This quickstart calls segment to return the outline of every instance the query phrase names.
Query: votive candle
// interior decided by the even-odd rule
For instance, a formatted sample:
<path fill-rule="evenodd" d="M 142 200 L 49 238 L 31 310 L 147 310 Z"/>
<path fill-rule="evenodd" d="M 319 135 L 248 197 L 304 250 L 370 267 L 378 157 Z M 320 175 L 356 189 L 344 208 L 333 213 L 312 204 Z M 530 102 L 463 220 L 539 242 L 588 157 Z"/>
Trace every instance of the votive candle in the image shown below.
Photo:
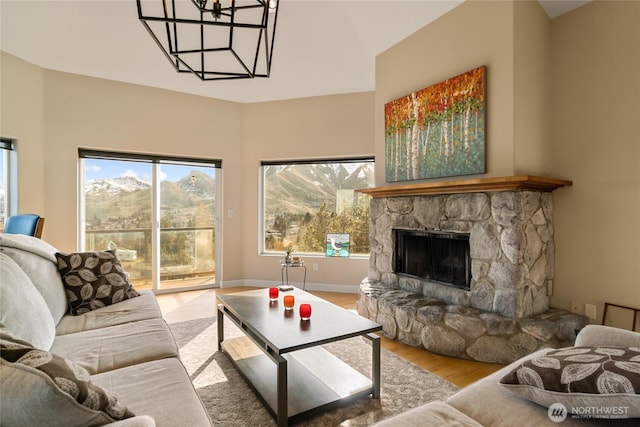
<path fill-rule="evenodd" d="M 270 287 L 269 290 L 269 296 L 271 301 L 276 301 L 278 298 L 278 288 L 276 287 Z"/>
<path fill-rule="evenodd" d="M 285 296 L 284 297 L 284 305 L 286 310 L 292 310 L 294 306 L 295 300 L 295 299 L 293 295 L 287 295 Z"/>
<path fill-rule="evenodd" d="M 311 305 L 306 303 L 305 304 L 301 304 L 299 308 L 299 313 L 302 320 L 309 320 L 311 316 Z"/>

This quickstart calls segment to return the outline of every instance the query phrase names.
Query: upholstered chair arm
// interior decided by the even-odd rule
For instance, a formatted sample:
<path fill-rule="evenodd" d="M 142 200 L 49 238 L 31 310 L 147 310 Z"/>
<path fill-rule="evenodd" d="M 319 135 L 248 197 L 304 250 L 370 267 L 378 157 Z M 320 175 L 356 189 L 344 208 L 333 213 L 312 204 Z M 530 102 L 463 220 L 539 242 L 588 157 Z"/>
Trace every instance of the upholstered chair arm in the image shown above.
<path fill-rule="evenodd" d="M 576 338 L 575 346 L 586 346 L 590 347 L 597 346 L 609 346 L 640 347 L 640 333 L 608 326 L 598 325 L 588 325 L 580 331 Z"/>

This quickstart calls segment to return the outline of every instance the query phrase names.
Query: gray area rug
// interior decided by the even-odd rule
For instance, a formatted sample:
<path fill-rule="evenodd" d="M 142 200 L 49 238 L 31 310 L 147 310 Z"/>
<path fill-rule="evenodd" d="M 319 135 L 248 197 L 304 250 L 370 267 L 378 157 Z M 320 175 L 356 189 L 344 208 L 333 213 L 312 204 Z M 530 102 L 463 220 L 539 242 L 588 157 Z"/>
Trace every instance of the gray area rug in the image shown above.
<path fill-rule="evenodd" d="M 217 318 L 205 318 L 170 324 L 180 350 L 180 356 L 215 426 L 276 426 L 275 421 L 235 368 L 225 353 L 217 351 Z M 380 420 L 433 400 L 442 400 L 459 390 L 456 386 L 432 374 L 382 348 L 381 355 L 381 399 L 363 398 L 337 409 L 328 411 L 297 424 L 299 426 L 368 426 Z M 371 369 L 371 348 L 366 339 L 359 337 L 325 345 L 325 348 L 363 374 L 369 376 Z M 242 336 L 241 332 L 230 322 L 225 322 L 225 338 Z"/>

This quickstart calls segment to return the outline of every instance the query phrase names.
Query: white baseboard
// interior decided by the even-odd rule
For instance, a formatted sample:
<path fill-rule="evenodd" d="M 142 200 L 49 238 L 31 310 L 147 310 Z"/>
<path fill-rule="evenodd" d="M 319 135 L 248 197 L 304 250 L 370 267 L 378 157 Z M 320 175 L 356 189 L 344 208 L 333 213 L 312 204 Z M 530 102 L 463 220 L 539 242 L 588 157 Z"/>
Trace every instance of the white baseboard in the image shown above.
<path fill-rule="evenodd" d="M 306 290 L 325 292 L 348 293 L 357 294 L 359 289 L 359 285 L 340 285 L 316 283 L 308 283 L 304 286 Z M 221 288 L 242 287 L 259 287 L 263 288 L 275 286 L 279 286 L 281 281 L 251 280 L 253 279 L 239 279 L 237 280 L 222 281 L 220 285 Z M 302 289 L 303 285 L 302 283 L 294 282 L 290 281 L 289 284 Z"/>

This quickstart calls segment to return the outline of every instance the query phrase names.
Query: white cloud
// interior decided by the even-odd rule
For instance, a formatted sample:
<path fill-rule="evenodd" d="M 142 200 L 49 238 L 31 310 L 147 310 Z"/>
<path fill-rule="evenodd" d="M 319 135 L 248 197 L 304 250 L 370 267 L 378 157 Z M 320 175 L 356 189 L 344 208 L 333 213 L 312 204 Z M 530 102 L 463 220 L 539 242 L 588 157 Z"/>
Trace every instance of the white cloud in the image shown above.
<path fill-rule="evenodd" d="M 134 171 L 130 169 L 127 169 L 123 174 L 122 172 L 121 177 L 128 177 L 137 178 L 137 173 Z"/>
<path fill-rule="evenodd" d="M 85 167 L 86 172 L 96 172 L 96 173 L 100 171 L 101 169 L 102 168 L 98 165 L 89 165 Z"/>

